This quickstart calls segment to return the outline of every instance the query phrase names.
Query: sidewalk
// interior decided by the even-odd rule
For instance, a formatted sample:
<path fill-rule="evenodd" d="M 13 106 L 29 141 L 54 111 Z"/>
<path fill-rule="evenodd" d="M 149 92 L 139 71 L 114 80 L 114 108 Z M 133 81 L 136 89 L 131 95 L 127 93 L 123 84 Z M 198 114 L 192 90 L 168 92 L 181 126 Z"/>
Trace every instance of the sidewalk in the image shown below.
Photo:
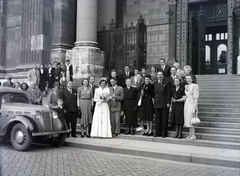
<path fill-rule="evenodd" d="M 65 146 L 94 150 L 108 152 L 113 153 L 126 154 L 130 155 L 148 157 L 162 159 L 184 162 L 212 165 L 229 167 L 240 168 L 240 150 L 227 149 L 208 147 L 203 147 L 197 146 L 176 144 L 172 144 L 161 142 L 142 141 L 138 140 L 133 140 L 117 138 L 108 139 L 92 138 L 83 138 L 77 137 L 79 138 L 66 138 Z M 122 134 L 118 136 L 121 137 Z"/>

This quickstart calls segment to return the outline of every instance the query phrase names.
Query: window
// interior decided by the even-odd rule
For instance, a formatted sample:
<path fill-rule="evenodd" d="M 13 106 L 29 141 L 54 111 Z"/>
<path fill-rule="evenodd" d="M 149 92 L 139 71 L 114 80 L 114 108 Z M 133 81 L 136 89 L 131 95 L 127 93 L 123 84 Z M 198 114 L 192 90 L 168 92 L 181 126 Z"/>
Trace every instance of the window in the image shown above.
<path fill-rule="evenodd" d="M 227 46 L 224 44 L 220 44 L 217 48 L 217 60 L 218 64 L 225 63 L 226 63 L 227 57 Z"/>
<path fill-rule="evenodd" d="M 205 45 L 205 63 L 206 65 L 210 65 L 210 62 L 211 60 L 210 61 L 211 57 L 210 59 L 211 53 L 211 48 L 207 45 Z"/>

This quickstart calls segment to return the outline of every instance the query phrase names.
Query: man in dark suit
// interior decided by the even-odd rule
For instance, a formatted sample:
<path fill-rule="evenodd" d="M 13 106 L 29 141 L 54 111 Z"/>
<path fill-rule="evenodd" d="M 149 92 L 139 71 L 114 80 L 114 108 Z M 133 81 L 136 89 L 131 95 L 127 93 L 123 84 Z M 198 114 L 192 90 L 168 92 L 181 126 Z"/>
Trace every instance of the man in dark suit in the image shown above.
<path fill-rule="evenodd" d="M 157 74 L 157 76 L 158 80 L 154 83 L 154 91 L 155 95 L 154 100 L 155 118 L 155 132 L 154 137 L 162 136 L 163 138 L 167 136 L 168 120 L 170 103 L 171 101 L 170 84 L 168 79 L 164 78 L 163 72 L 159 71 Z"/>
<path fill-rule="evenodd" d="M 48 86 L 48 87 L 50 91 L 53 87 L 53 83 L 54 85 L 55 79 L 54 74 L 55 68 L 53 68 L 51 63 L 49 63 L 49 66 L 47 74 Z"/>
<path fill-rule="evenodd" d="M 159 63 L 160 61 L 160 68 L 157 70 L 163 72 L 163 74 L 165 78 L 169 78 L 171 74 L 170 70 L 171 72 L 171 67 L 165 64 L 165 59 L 164 58 L 160 58 Z"/>
<path fill-rule="evenodd" d="M 73 81 L 73 67 L 70 63 L 70 60 L 66 60 L 66 75 L 67 81 Z"/>
<path fill-rule="evenodd" d="M 13 82 L 12 81 L 12 77 L 8 77 L 6 82 L 3 83 L 3 87 L 13 87 L 14 88 L 15 87 Z"/>
<path fill-rule="evenodd" d="M 173 88 L 175 86 L 174 83 L 174 79 L 177 78 L 176 72 L 178 71 L 176 69 L 173 65 L 171 68 L 171 74 L 169 82 L 170 81 L 171 88 Z"/>
<path fill-rule="evenodd" d="M 120 78 L 121 76 L 121 84 L 123 88 L 126 87 L 126 83 L 125 82 L 127 78 L 131 78 L 134 74 L 130 71 L 130 66 L 128 65 L 126 65 L 124 69 L 124 71 L 121 75 Z"/>
<path fill-rule="evenodd" d="M 121 86 L 121 78 L 117 75 L 117 71 L 114 69 L 113 69 L 110 74 L 108 78 L 107 77 L 107 81 L 109 88 L 111 85 L 110 80 L 111 78 L 115 78 L 117 82 L 117 85 L 120 86 Z"/>
<path fill-rule="evenodd" d="M 77 103 L 77 91 L 74 89 L 72 89 L 73 85 L 73 82 L 71 81 L 70 80 L 67 84 L 67 88 L 60 92 L 60 97 L 64 102 L 64 106 L 66 110 L 66 122 L 69 130 L 70 128 L 70 122 L 71 124 L 71 133 L 72 137 L 77 137 L 76 132 L 77 114 L 78 110 Z"/>

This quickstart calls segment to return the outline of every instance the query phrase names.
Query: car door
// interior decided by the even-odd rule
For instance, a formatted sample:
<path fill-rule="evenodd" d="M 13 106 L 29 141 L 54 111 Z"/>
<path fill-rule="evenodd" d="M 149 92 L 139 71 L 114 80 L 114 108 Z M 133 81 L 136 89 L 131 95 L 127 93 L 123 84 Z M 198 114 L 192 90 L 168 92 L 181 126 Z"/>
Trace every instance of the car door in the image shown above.
<path fill-rule="evenodd" d="M 5 103 L 6 97 L 6 95 L 2 94 L 0 94 L 0 133 L 1 135 L 1 131 L 2 129 L 5 125 L 10 119 L 8 114 L 3 108 L 3 107 L 6 102 Z"/>

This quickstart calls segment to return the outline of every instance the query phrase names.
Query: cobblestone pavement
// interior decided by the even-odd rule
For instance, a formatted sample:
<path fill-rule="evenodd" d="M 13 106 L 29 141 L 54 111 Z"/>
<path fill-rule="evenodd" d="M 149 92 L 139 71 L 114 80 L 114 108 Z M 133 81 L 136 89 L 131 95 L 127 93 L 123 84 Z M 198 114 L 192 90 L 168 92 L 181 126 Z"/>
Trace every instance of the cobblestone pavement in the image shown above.
<path fill-rule="evenodd" d="M 93 176 L 103 176 L 101 175 L 109 176 L 122 176 L 126 175 L 135 176 L 166 176 L 170 175 L 179 176 L 194 176 L 198 175 L 211 176 L 240 176 L 240 169 L 202 165 L 198 164 L 193 164 L 170 161 L 125 155 L 87 150 L 77 148 L 63 147 L 55 148 L 44 145 L 32 145 L 29 152 L 19 152 L 13 149 L 10 143 L 6 144 L 0 144 L 0 174 L 3 176 L 26 176 L 31 175 L 44 176 L 49 175 L 53 176 L 57 175 L 62 176 L 60 175 Z"/>

